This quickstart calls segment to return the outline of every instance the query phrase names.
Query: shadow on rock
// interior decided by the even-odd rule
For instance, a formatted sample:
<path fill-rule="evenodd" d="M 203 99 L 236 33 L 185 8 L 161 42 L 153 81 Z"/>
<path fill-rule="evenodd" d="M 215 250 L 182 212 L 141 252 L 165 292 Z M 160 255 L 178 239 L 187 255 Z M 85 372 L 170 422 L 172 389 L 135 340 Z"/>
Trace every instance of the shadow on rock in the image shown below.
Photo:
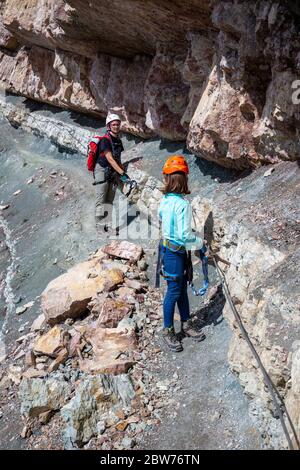
<path fill-rule="evenodd" d="M 194 313 L 195 324 L 199 329 L 212 324 L 215 326 L 219 324 L 223 321 L 223 310 L 226 300 L 222 290 L 222 286 L 221 284 L 211 289 L 208 295 L 207 304 L 197 309 Z"/>

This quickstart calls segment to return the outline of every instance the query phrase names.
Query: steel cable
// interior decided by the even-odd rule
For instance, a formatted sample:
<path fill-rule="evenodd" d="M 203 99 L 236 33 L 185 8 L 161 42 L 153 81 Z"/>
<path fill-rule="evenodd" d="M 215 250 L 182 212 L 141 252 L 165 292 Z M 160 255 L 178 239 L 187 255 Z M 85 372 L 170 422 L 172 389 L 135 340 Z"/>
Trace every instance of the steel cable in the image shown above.
<path fill-rule="evenodd" d="M 217 271 L 218 275 L 223 286 L 225 295 L 243 336 L 255 358 L 263 374 L 265 383 L 267 386 L 279 417 L 281 424 L 289 446 L 289 450 L 300 450 L 300 443 L 295 428 L 285 405 L 284 401 L 276 387 L 272 381 L 263 364 L 244 326 L 241 318 L 232 300 L 224 272 L 222 270 L 219 266 L 213 254 L 212 255 L 213 261 Z M 297 449 L 295 449 L 286 426 L 282 410 L 276 398 L 277 396 L 285 413 L 287 418 L 297 445 Z"/>

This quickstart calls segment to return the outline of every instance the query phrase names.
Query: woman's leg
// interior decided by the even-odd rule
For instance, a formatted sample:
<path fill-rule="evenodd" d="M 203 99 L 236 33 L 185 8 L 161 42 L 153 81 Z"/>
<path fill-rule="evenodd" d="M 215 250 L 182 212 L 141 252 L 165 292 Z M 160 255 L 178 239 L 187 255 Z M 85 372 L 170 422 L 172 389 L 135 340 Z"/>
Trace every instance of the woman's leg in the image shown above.
<path fill-rule="evenodd" d="M 187 279 L 185 275 L 184 275 L 181 280 L 180 285 L 180 294 L 177 303 L 180 315 L 181 321 L 183 322 L 187 321 L 190 317 L 190 312 L 188 295 L 187 290 Z"/>
<path fill-rule="evenodd" d="M 185 261 L 184 255 L 179 253 L 173 252 L 164 246 L 163 261 L 164 271 L 166 275 L 167 285 L 168 286 L 164 301 L 163 307 L 164 315 L 164 327 L 169 328 L 173 326 L 174 318 L 175 307 L 181 295 L 182 282 L 185 266 Z"/>
<path fill-rule="evenodd" d="M 163 305 L 164 321 L 164 327 L 167 328 L 173 327 L 174 321 L 174 315 L 176 303 L 177 303 L 180 296 L 180 283 L 175 280 L 167 280 L 167 292 L 165 296 Z"/>

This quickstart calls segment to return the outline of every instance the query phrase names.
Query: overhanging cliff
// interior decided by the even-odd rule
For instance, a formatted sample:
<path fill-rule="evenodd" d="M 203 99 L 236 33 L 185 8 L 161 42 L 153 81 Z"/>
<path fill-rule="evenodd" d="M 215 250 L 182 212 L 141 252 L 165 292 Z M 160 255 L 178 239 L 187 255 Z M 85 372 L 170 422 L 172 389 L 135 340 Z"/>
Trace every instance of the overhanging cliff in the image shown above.
<path fill-rule="evenodd" d="M 296 160 L 299 156 L 299 138 L 300 106 L 297 102 L 297 90 L 292 88 L 300 73 L 300 50 L 299 13 L 292 2 L 198 1 L 113 1 L 109 2 L 73 0 L 25 0 L 21 8 L 16 0 L 5 0 L 1 2 L 0 53 L 0 83 L 5 89 L 37 100 L 99 116 L 105 116 L 108 110 L 114 110 L 122 116 L 124 130 L 145 137 L 156 135 L 173 140 L 186 140 L 191 151 L 221 165 L 241 169 L 284 160 Z"/>

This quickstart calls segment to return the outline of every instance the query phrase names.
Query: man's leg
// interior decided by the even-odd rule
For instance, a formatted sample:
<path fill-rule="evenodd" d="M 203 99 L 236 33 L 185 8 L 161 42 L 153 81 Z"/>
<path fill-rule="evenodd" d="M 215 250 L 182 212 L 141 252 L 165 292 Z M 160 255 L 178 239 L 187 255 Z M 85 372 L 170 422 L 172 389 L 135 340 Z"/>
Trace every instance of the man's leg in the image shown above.
<path fill-rule="evenodd" d="M 106 176 L 103 168 L 96 164 L 95 173 L 94 171 L 95 180 L 98 184 L 95 185 L 96 191 L 96 199 L 95 210 L 96 228 L 100 233 L 104 233 L 108 217 L 109 216 L 107 208 L 107 195 L 109 187 L 109 182 L 105 180 Z"/>
<path fill-rule="evenodd" d="M 107 190 L 106 201 L 106 205 L 108 214 L 106 220 L 107 233 L 112 233 L 112 221 L 113 203 L 115 198 L 116 190 L 117 187 L 114 182 L 110 181 L 108 184 Z"/>

